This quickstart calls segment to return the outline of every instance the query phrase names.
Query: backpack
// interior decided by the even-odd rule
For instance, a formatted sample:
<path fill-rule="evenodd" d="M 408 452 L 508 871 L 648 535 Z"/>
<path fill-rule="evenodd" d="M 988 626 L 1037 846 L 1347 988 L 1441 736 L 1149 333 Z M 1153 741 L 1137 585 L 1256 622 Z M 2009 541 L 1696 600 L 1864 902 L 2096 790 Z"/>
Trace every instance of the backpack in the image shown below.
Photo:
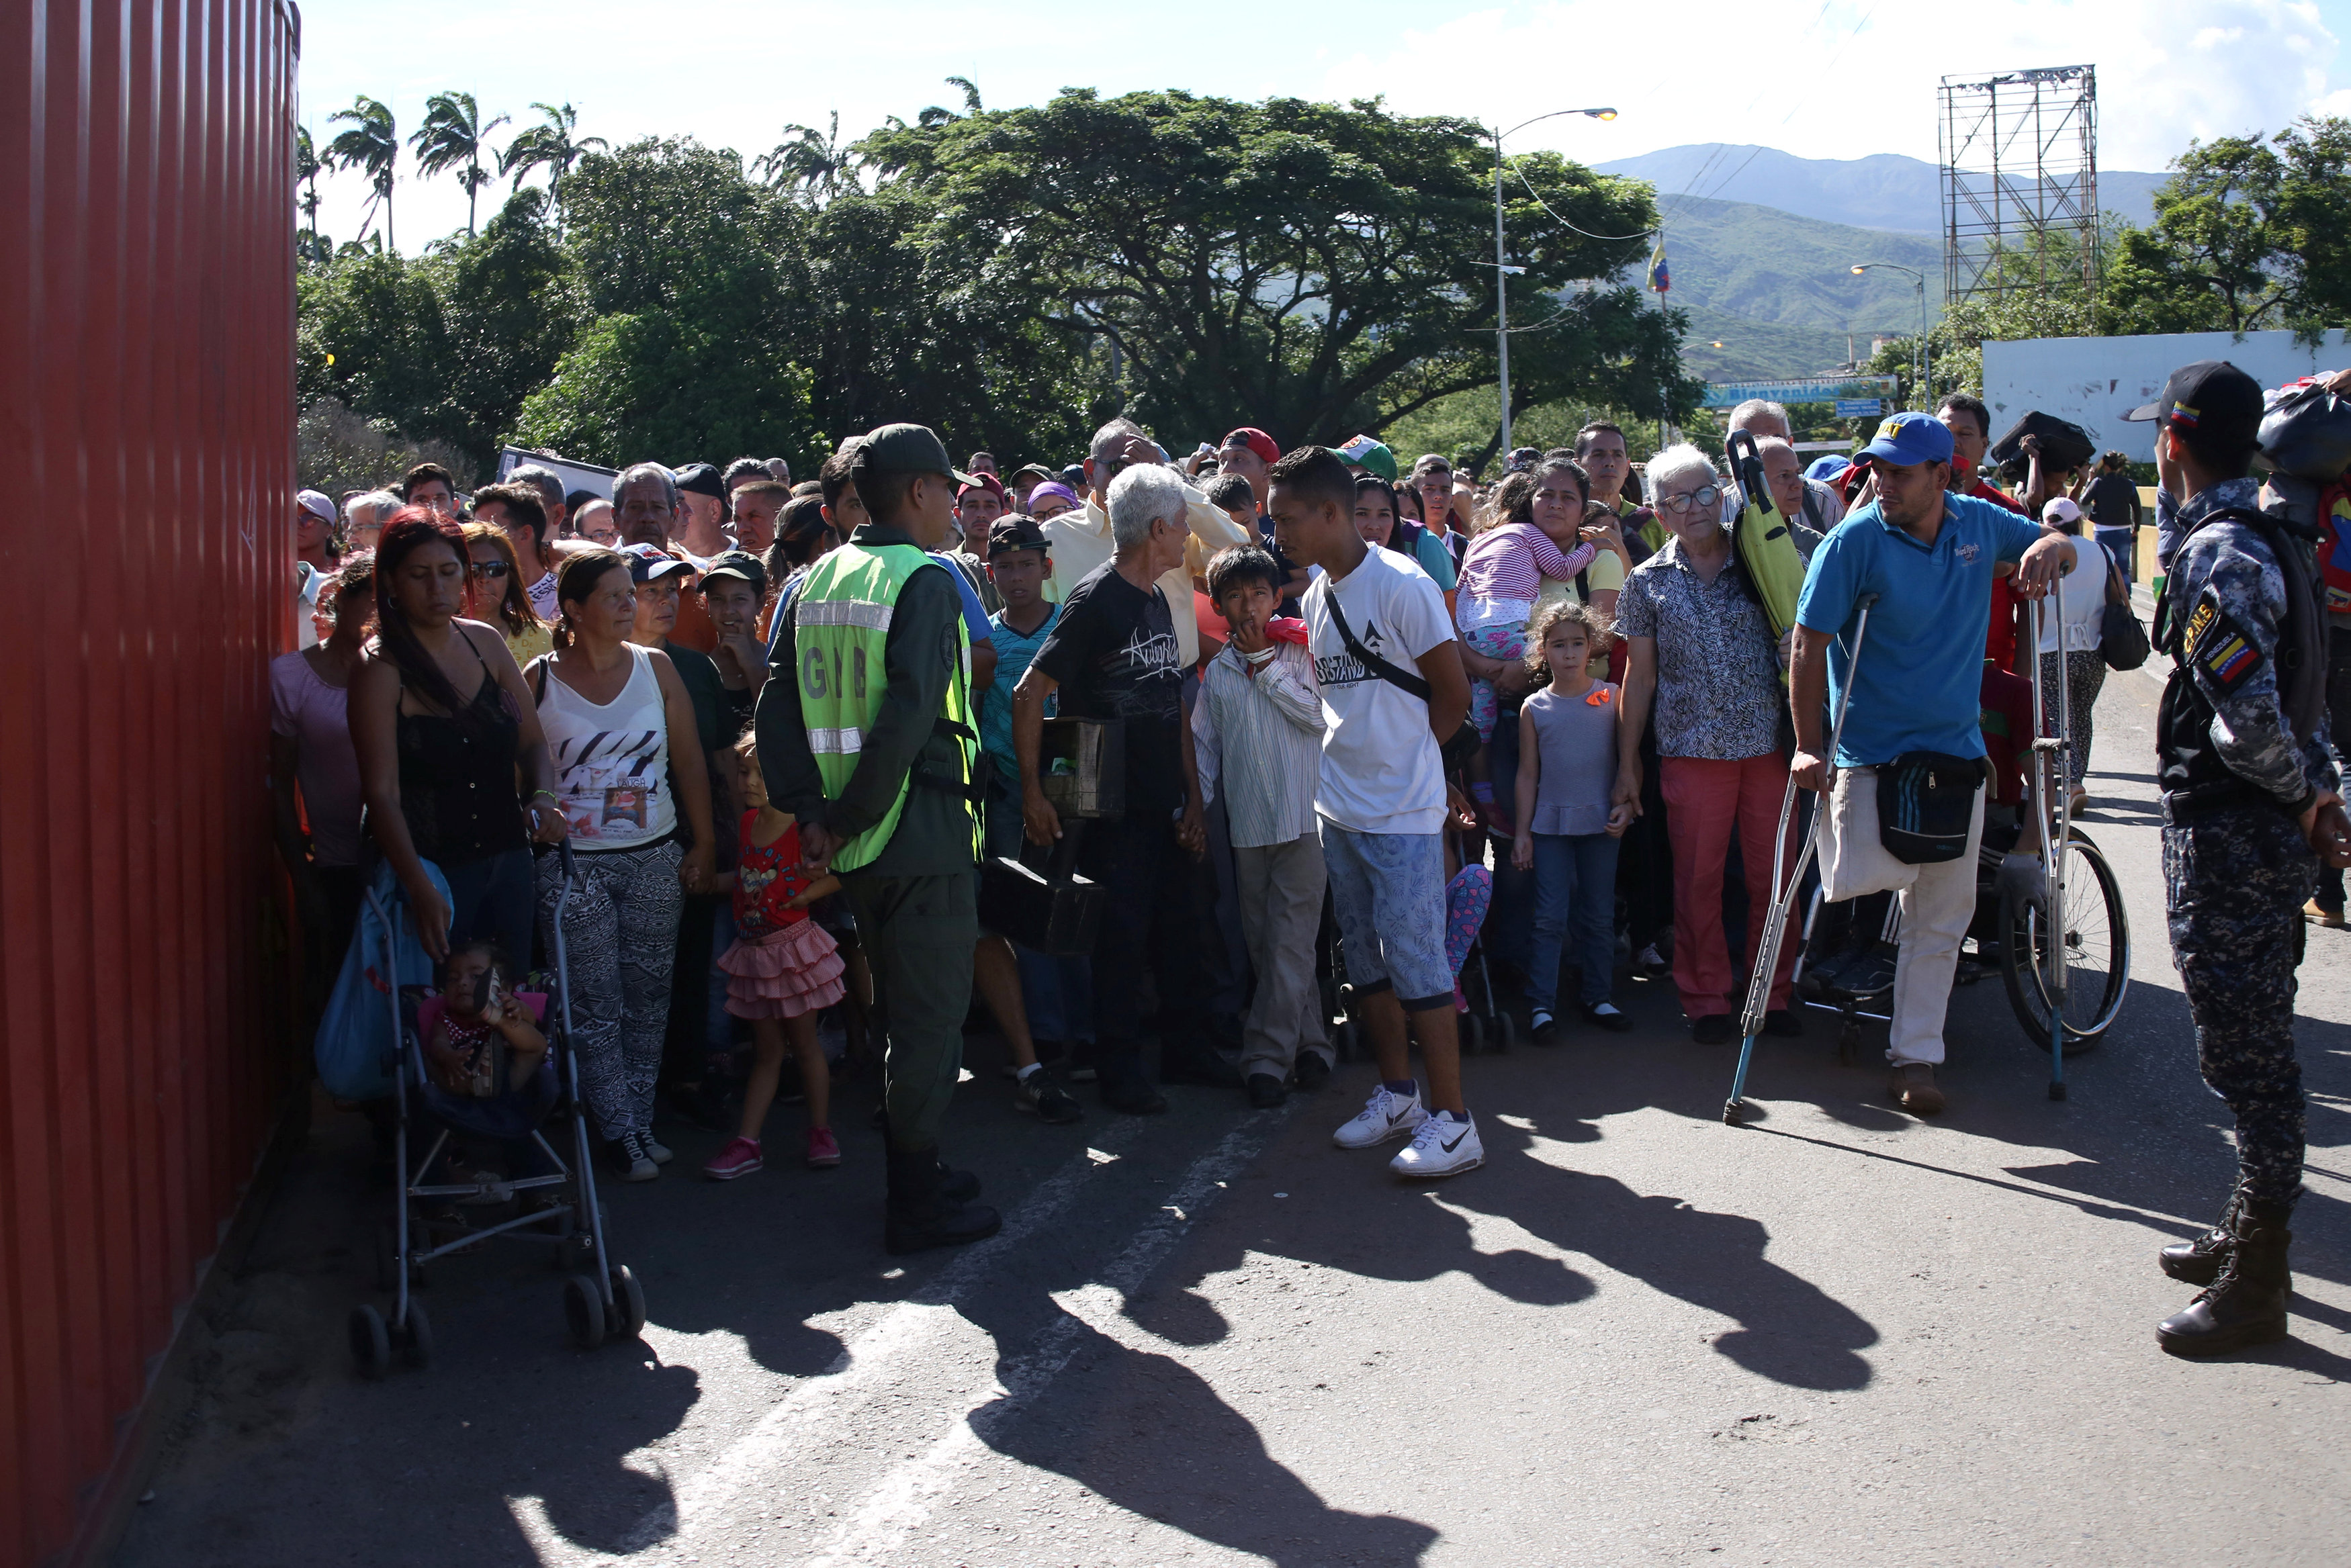
<path fill-rule="evenodd" d="M 2317 511 L 2321 535 L 2317 551 L 2322 577 L 2323 607 L 2327 616 L 2351 616 L 2351 474 L 2346 474 L 2328 483 L 2321 493 Z"/>

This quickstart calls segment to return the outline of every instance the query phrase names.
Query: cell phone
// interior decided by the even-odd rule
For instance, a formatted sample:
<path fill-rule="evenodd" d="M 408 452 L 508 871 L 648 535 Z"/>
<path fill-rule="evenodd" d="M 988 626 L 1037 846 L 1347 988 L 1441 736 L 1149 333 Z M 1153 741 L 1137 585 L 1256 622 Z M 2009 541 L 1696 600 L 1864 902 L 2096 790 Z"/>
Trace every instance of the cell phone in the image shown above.
<path fill-rule="evenodd" d="M 486 1011 L 499 1000 L 500 992 L 496 971 L 486 970 L 475 981 L 475 1005 L 477 1012 Z"/>

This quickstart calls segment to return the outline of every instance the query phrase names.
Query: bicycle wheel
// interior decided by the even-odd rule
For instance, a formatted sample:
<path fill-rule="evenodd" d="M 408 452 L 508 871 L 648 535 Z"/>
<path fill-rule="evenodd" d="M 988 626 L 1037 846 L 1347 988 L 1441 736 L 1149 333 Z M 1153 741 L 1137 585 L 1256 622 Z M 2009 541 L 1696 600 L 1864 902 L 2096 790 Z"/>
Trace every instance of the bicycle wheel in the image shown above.
<path fill-rule="evenodd" d="M 2062 935 L 2066 989 L 2065 1054 L 2069 1055 L 2095 1047 L 2118 1014 L 2128 984 L 2130 933 L 2118 883 L 2099 847 L 2077 828 L 2064 848 Z M 2035 1044 L 2045 1050 L 2050 1031 L 2050 1003 L 2045 969 L 2051 934 L 2043 901 L 2010 895 L 2003 898 L 2001 971 L 2012 1011 Z"/>

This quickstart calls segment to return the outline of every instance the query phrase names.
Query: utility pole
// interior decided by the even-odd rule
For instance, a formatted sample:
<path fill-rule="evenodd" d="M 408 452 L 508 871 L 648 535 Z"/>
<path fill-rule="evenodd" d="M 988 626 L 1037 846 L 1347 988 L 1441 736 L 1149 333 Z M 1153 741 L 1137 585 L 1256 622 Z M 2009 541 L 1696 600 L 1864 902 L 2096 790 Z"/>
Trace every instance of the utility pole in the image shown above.
<path fill-rule="evenodd" d="M 1603 120 L 1614 120 L 1617 111 L 1611 107 L 1556 111 L 1531 119 L 1506 131 L 1497 129 L 1492 132 L 1495 148 L 1495 265 L 1497 271 L 1498 351 L 1498 374 L 1500 450 L 1505 459 L 1511 449 L 1511 401 L 1509 368 L 1509 329 L 1507 318 L 1507 278 L 1513 271 L 1523 271 L 1507 264 L 1505 235 L 1504 176 L 1502 144 L 1504 137 L 1541 120 L 1571 115 L 1580 115 Z"/>

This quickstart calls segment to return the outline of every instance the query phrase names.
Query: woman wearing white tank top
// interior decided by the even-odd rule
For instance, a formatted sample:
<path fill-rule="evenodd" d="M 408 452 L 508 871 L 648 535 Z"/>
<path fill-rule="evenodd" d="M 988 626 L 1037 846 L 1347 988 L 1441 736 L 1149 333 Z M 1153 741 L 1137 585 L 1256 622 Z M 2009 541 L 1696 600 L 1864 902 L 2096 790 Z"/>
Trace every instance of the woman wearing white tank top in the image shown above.
<path fill-rule="evenodd" d="M 635 587 L 630 562 L 601 550 L 568 556 L 559 577 L 557 651 L 533 664 L 529 681 L 559 774 L 556 793 L 569 822 L 579 874 L 563 921 L 577 1050 L 585 1098 L 629 1180 L 652 1179 L 671 1152 L 653 1140 L 649 1128 L 669 1009 L 673 961 L 684 892 L 700 889 L 711 873 L 713 841 L 708 778 L 690 697 L 666 655 L 626 642 L 634 619 Z M 559 859 L 549 856 L 539 863 L 540 924 L 550 934 L 562 880 Z M 680 814 L 693 848 L 679 842 Z"/>

